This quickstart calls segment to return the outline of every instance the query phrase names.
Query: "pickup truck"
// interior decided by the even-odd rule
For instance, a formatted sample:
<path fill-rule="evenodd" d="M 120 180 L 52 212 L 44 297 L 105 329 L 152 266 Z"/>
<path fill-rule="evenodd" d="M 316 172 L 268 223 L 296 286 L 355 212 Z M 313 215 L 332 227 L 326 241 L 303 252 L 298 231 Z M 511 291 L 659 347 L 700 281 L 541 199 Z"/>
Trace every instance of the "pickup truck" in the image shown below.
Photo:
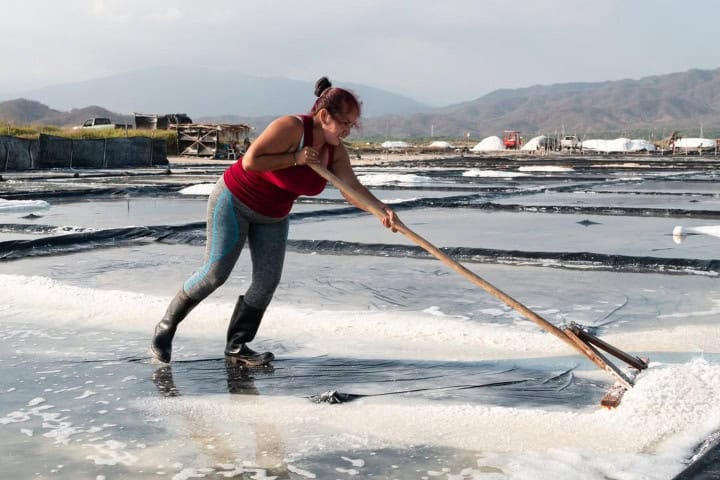
<path fill-rule="evenodd" d="M 580 140 L 576 135 L 563 136 L 560 142 L 560 146 L 562 151 L 573 151 L 581 149 L 582 142 Z"/>
<path fill-rule="evenodd" d="M 75 129 L 113 129 L 117 126 L 108 118 L 100 117 L 88 118 L 81 126 L 72 127 Z"/>

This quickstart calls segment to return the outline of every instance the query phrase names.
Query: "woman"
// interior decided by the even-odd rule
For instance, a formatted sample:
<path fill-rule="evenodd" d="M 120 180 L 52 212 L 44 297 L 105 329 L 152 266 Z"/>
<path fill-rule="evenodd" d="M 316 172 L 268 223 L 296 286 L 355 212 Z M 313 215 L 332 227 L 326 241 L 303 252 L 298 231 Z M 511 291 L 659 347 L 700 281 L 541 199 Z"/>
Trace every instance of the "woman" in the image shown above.
<path fill-rule="evenodd" d="M 394 211 L 385 205 L 359 183 L 352 169 L 347 150 L 341 142 L 356 125 L 361 113 L 361 104 L 355 95 L 347 90 L 333 87 L 325 76 L 316 83 L 315 95 L 317 99 L 309 115 L 284 116 L 273 121 L 252 144 L 244 156 L 226 170 L 209 197 L 207 213 L 207 240 L 204 264 L 187 280 L 171 302 L 164 316 L 155 328 L 150 350 L 157 360 L 167 363 L 171 358 L 172 340 L 179 324 L 195 306 L 226 281 L 238 259 L 245 241 L 249 242 L 253 268 L 251 284 L 244 296 L 239 297 L 229 322 L 225 354 L 244 364 L 255 366 L 264 365 L 275 358 L 271 352 L 257 353 L 247 345 L 255 337 L 265 311 L 281 278 L 288 233 L 288 215 L 296 198 L 300 195 L 310 196 L 321 194 L 327 182 L 308 166 L 315 164 L 323 165 L 355 190 L 364 194 L 380 209 L 387 212 L 381 223 L 392 230 L 398 219 Z M 349 202 L 360 208 L 365 208 L 346 196 Z"/>

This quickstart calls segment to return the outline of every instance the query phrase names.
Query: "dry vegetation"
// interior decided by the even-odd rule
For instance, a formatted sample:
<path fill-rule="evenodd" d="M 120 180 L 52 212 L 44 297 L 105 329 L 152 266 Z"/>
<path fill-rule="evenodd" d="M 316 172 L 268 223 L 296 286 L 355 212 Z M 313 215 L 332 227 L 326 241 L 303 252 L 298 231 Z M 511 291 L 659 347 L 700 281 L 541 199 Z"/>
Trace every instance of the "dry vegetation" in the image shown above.
<path fill-rule="evenodd" d="M 146 137 L 166 140 L 168 155 L 176 154 L 177 146 L 177 133 L 173 130 L 136 130 L 131 128 L 99 129 L 75 129 L 44 125 L 21 125 L 6 123 L 0 123 L 0 135 L 4 135 L 36 140 L 41 134 L 57 136 L 66 138 L 81 139 L 123 138 L 128 137 Z"/>

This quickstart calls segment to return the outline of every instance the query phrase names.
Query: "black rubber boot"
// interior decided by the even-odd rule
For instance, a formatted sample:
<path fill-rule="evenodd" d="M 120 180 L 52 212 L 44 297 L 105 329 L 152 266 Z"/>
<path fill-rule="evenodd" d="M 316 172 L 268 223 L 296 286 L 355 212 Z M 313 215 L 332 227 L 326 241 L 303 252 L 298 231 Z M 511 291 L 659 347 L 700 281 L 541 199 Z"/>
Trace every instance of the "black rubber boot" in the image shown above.
<path fill-rule="evenodd" d="M 246 304 L 242 296 L 240 296 L 232 314 L 227 334 L 227 343 L 225 351 L 225 355 L 236 362 L 249 366 L 260 366 L 265 365 L 274 359 L 274 355 L 270 352 L 259 353 L 249 348 L 246 344 L 253 340 L 260 325 L 265 309 L 259 309 Z"/>
<path fill-rule="evenodd" d="M 181 289 L 173 299 L 168 307 L 164 316 L 159 323 L 155 326 L 154 336 L 150 346 L 151 352 L 156 359 L 165 363 L 169 363 L 171 359 L 172 345 L 172 341 L 178 325 L 199 302 L 191 298 Z"/>

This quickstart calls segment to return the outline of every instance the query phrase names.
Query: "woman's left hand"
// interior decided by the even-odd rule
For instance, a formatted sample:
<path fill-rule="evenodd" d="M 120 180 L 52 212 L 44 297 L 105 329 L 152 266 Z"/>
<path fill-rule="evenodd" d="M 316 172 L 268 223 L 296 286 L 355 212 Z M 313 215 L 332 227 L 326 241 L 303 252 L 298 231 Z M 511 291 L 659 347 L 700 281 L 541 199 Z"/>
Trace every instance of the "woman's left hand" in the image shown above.
<path fill-rule="evenodd" d="M 302 165 L 321 164 L 320 156 L 317 151 L 313 148 L 309 146 L 304 146 L 300 151 L 293 153 L 294 165 L 297 166 Z"/>
<path fill-rule="evenodd" d="M 396 213 L 389 207 L 386 206 L 382 209 L 386 212 L 386 216 L 382 218 L 382 223 L 386 228 L 390 228 L 393 232 L 397 232 L 396 223 L 401 223 Z"/>

